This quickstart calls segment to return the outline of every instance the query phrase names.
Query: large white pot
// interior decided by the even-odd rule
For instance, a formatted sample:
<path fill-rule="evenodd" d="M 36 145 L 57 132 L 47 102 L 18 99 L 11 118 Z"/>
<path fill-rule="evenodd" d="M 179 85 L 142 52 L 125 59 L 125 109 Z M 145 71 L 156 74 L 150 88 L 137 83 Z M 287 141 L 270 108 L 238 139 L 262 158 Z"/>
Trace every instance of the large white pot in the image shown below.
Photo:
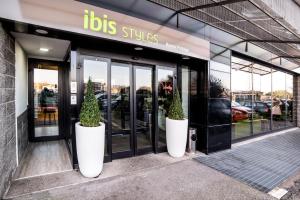
<path fill-rule="evenodd" d="M 92 177 L 97 177 L 101 172 L 103 168 L 104 153 L 105 143 L 105 124 L 101 122 L 101 126 L 95 127 L 84 127 L 80 125 L 80 121 L 75 124 L 77 155 L 79 168 L 83 176 L 91 178 Z"/>
<path fill-rule="evenodd" d="M 168 153 L 173 157 L 181 157 L 184 155 L 186 147 L 187 140 L 188 120 L 189 119 L 179 120 L 175 120 L 167 118 L 166 119 L 166 131 L 167 147 Z"/>

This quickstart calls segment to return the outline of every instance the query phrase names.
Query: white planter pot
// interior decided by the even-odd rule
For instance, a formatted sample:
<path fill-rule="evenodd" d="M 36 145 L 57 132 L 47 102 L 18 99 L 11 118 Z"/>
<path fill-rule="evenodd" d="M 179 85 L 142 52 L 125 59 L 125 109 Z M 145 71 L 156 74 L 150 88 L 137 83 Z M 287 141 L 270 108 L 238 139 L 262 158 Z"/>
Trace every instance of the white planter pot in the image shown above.
<path fill-rule="evenodd" d="M 103 168 L 104 153 L 105 143 L 105 124 L 101 122 L 101 126 L 95 127 L 84 127 L 80 125 L 80 121 L 75 124 L 77 155 L 79 168 L 83 176 L 91 178 L 92 177 L 97 177 L 101 172 Z"/>
<path fill-rule="evenodd" d="M 167 147 L 168 153 L 173 157 L 181 157 L 184 155 L 186 147 L 187 140 L 188 120 L 189 119 L 179 120 L 175 120 L 167 118 L 166 119 L 166 131 Z"/>

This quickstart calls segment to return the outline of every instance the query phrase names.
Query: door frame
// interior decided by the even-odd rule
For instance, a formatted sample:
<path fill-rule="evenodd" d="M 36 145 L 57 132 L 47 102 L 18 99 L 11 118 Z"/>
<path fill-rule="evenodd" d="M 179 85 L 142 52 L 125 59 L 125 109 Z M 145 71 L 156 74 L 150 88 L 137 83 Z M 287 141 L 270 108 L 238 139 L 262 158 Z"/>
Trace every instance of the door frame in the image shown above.
<path fill-rule="evenodd" d="M 152 141 L 151 140 L 152 147 L 138 150 L 137 148 L 137 144 L 136 123 L 136 96 L 135 89 L 136 73 L 135 69 L 140 68 L 146 68 L 151 69 L 152 75 L 152 112 L 153 114 L 155 109 L 156 111 L 155 104 L 155 81 L 154 77 L 155 67 L 154 65 L 142 63 L 126 61 L 123 60 L 111 59 L 110 64 L 110 72 L 109 83 L 111 83 L 111 68 L 113 63 L 127 64 L 129 67 L 129 71 L 130 93 L 130 129 L 130 150 L 122 152 L 120 152 L 112 153 L 112 143 L 108 144 L 111 146 L 111 155 L 112 159 L 116 159 L 135 156 L 150 153 L 155 153 L 155 142 L 156 134 L 155 130 L 156 124 L 154 119 L 154 115 L 152 114 Z M 109 125 L 111 133 L 110 134 L 111 138 L 110 141 L 112 141 L 112 124 L 111 126 L 112 121 L 111 112 L 109 113 L 110 117 Z M 109 95 L 111 95 L 111 91 L 109 91 Z M 110 108 L 110 103 L 109 106 Z"/>
<path fill-rule="evenodd" d="M 66 89 L 64 83 L 64 75 L 65 75 L 64 71 L 66 68 L 65 63 L 63 62 L 47 60 L 31 58 L 28 58 L 28 111 L 29 109 L 28 118 L 29 132 L 28 137 L 30 142 L 50 141 L 64 139 L 64 135 L 63 133 L 64 129 L 63 122 L 65 121 L 64 108 L 65 97 Z M 54 65 L 58 66 L 58 86 L 59 92 L 58 113 L 59 113 L 58 118 L 58 122 L 59 130 L 58 135 L 54 136 L 49 136 L 35 137 L 35 133 L 34 112 L 34 70 L 35 66 L 40 65 L 38 64 L 47 65 Z"/>
<path fill-rule="evenodd" d="M 149 153 L 155 152 L 155 139 L 156 135 L 155 128 L 156 126 L 154 113 L 155 109 L 155 88 L 154 90 L 155 84 L 155 66 L 151 65 L 135 63 L 132 63 L 132 72 L 133 78 L 132 82 L 133 86 L 133 106 L 134 104 L 133 113 L 133 127 L 134 151 L 134 155 L 141 155 Z M 152 136 L 151 141 L 151 147 L 144 148 L 142 149 L 138 149 L 137 146 L 136 121 L 136 114 L 137 116 L 136 108 L 136 104 L 137 100 L 136 99 L 136 69 L 150 69 L 151 71 L 151 78 L 152 84 L 151 82 L 152 92 L 152 102 L 151 119 L 152 123 L 151 132 Z"/>

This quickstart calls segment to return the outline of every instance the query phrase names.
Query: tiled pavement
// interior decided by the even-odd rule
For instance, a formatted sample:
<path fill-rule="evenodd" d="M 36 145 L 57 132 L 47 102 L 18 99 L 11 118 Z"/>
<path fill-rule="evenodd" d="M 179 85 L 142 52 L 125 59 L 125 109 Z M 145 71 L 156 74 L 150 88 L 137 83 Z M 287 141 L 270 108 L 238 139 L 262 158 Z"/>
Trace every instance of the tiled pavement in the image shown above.
<path fill-rule="evenodd" d="M 227 175 L 243 182 L 263 192 L 269 192 L 300 169 L 300 130 L 298 130 L 285 133 L 285 134 L 275 136 L 251 143 L 239 146 L 232 149 L 216 153 L 206 156 L 205 155 L 197 157 L 196 160 Z"/>

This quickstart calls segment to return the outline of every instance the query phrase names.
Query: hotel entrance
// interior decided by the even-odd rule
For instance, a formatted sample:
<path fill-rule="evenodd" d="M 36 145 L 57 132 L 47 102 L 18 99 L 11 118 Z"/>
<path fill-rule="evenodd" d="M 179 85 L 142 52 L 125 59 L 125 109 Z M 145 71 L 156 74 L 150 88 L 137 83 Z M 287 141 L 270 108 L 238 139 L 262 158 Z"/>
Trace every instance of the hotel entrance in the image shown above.
<path fill-rule="evenodd" d="M 103 121 L 106 123 L 106 155 L 112 155 L 112 159 L 124 157 L 128 157 L 145 153 L 154 152 L 154 112 L 154 95 L 153 91 L 154 85 L 154 66 L 127 62 L 112 61 L 107 59 L 89 56 L 82 56 L 83 70 L 83 82 L 84 94 L 88 79 L 91 78 L 94 86 L 94 92 L 99 104 Z"/>
<path fill-rule="evenodd" d="M 122 61 L 94 56 L 88 56 L 82 55 L 80 59 L 80 70 L 82 95 L 78 95 L 81 103 L 86 91 L 86 85 L 89 79 L 93 81 L 94 93 L 98 101 L 102 119 L 106 125 L 106 142 L 105 153 L 106 161 L 119 158 L 128 157 L 154 152 L 166 151 L 165 119 L 168 105 L 173 95 L 174 76 L 176 71 L 176 67 L 170 67 L 134 62 Z"/>

